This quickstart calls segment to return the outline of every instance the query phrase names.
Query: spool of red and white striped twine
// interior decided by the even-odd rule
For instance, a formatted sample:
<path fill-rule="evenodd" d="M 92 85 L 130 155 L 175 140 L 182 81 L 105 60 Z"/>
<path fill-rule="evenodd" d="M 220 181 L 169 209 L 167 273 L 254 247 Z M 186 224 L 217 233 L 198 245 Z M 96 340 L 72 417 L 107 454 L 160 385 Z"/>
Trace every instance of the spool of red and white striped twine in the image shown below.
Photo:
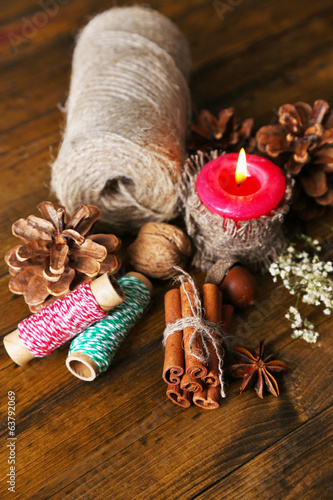
<path fill-rule="evenodd" d="M 18 326 L 18 336 L 30 352 L 36 357 L 44 357 L 60 346 L 74 337 L 93 323 L 104 318 L 108 314 L 98 304 L 93 294 L 89 283 L 84 283 L 66 296 L 45 307 L 39 312 L 20 322 Z"/>

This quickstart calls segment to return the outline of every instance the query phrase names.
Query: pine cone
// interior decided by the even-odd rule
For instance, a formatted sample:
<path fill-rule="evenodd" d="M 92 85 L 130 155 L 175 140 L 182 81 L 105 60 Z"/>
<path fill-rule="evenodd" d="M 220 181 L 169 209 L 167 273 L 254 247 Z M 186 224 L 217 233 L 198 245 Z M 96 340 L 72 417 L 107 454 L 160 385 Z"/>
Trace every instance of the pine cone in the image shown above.
<path fill-rule="evenodd" d="M 239 121 L 236 117 L 235 108 L 228 108 L 220 111 L 217 119 L 210 112 L 206 110 L 201 111 L 198 119 L 198 123 L 190 125 L 191 136 L 187 145 L 190 153 L 200 150 L 204 151 L 209 148 L 223 150 L 227 152 L 238 152 L 243 146 L 248 153 L 252 153 L 255 148 L 255 139 L 252 135 L 253 123 L 253 119 L 247 119 L 243 121 Z"/>
<path fill-rule="evenodd" d="M 322 214 L 326 205 L 333 205 L 333 111 L 329 109 L 329 104 L 323 100 L 316 100 L 313 107 L 303 102 L 299 102 L 294 105 L 286 104 L 279 108 L 279 124 L 266 126 L 259 129 L 256 135 L 258 149 L 272 157 L 277 158 L 282 167 L 288 172 L 295 176 L 297 188 L 293 208 L 302 219 L 312 219 Z"/>
<path fill-rule="evenodd" d="M 98 276 L 106 272 L 114 273 L 120 268 L 120 260 L 112 253 L 120 248 L 121 242 L 114 234 L 96 234 L 87 236 L 95 223 L 102 214 L 97 207 L 82 205 L 69 219 L 64 207 L 50 202 L 42 202 L 37 206 L 43 217 L 43 219 L 32 215 L 25 219 L 20 219 L 13 224 L 12 231 L 14 235 L 23 240 L 24 244 L 16 246 L 6 254 L 5 259 L 12 277 L 9 284 L 10 290 L 16 294 L 23 294 L 26 302 L 33 313 L 39 310 L 45 305 L 65 295 L 85 281 L 91 281 Z"/>

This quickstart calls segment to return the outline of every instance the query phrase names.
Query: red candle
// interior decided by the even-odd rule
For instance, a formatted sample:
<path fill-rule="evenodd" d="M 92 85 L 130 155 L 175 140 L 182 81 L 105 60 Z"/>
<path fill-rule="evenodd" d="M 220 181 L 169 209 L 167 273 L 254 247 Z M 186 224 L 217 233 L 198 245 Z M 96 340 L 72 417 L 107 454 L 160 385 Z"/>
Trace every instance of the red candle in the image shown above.
<path fill-rule="evenodd" d="M 203 167 L 198 176 L 196 183 L 196 187 L 198 195 L 203 204 L 212 212 L 236 221 L 255 219 L 265 215 L 270 215 L 273 210 L 277 208 L 284 195 L 286 186 L 284 176 L 280 168 L 265 158 L 250 154 L 246 157 L 243 149 L 239 156 L 239 163 L 237 153 L 226 154 L 211 161 Z"/>

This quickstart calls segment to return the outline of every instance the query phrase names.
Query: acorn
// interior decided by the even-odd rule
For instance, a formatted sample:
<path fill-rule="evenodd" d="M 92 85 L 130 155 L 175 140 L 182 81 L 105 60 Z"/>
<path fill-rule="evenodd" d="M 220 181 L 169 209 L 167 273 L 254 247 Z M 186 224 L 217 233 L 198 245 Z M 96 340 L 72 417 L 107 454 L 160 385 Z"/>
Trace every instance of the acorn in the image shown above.
<path fill-rule="evenodd" d="M 253 275 L 248 270 L 238 265 L 236 265 L 230 269 L 220 284 L 219 287 L 223 294 L 224 299 L 229 302 L 234 306 L 240 308 L 244 308 L 254 304 L 254 300 L 258 290 L 256 281 Z"/>

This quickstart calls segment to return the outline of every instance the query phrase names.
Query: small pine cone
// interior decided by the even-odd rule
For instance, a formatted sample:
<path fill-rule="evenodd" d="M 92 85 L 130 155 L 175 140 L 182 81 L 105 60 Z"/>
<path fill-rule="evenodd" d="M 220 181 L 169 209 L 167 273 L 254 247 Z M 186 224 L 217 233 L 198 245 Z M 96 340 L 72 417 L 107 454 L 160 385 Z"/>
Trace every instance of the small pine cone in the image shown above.
<path fill-rule="evenodd" d="M 247 153 L 251 153 L 254 151 L 256 142 L 253 136 L 253 119 L 250 118 L 243 121 L 238 121 L 234 108 L 228 108 L 220 111 L 217 118 L 206 110 L 202 110 L 199 115 L 197 123 L 190 126 L 191 134 L 187 146 L 190 154 L 200 150 L 204 151 L 210 148 L 223 150 L 227 152 L 237 152 L 244 147 Z"/>
<path fill-rule="evenodd" d="M 299 102 L 294 105 L 286 104 L 279 108 L 279 124 L 266 126 L 258 130 L 256 136 L 258 149 L 269 156 L 277 159 L 284 170 L 295 176 L 299 193 L 296 197 L 292 209 L 303 219 L 308 220 L 320 216 L 323 212 L 323 207 L 327 205 L 333 205 L 333 111 L 329 109 L 329 104 L 323 100 L 317 100 L 312 107 L 305 103 Z"/>
<path fill-rule="evenodd" d="M 112 253 L 116 251 L 121 247 L 121 241 L 112 234 L 90 234 L 93 226 L 102 214 L 97 207 L 83 205 L 69 218 L 64 207 L 50 202 L 42 202 L 37 206 L 43 218 L 31 215 L 26 219 L 20 219 L 13 224 L 12 229 L 13 234 L 22 240 L 24 244 L 15 246 L 6 254 L 5 259 L 12 277 L 9 283 L 10 290 L 16 294 L 23 294 L 26 302 L 33 313 L 39 310 L 44 306 L 65 295 L 85 281 L 91 281 L 101 274 L 107 272 L 114 273 L 120 268 L 120 259 Z"/>

